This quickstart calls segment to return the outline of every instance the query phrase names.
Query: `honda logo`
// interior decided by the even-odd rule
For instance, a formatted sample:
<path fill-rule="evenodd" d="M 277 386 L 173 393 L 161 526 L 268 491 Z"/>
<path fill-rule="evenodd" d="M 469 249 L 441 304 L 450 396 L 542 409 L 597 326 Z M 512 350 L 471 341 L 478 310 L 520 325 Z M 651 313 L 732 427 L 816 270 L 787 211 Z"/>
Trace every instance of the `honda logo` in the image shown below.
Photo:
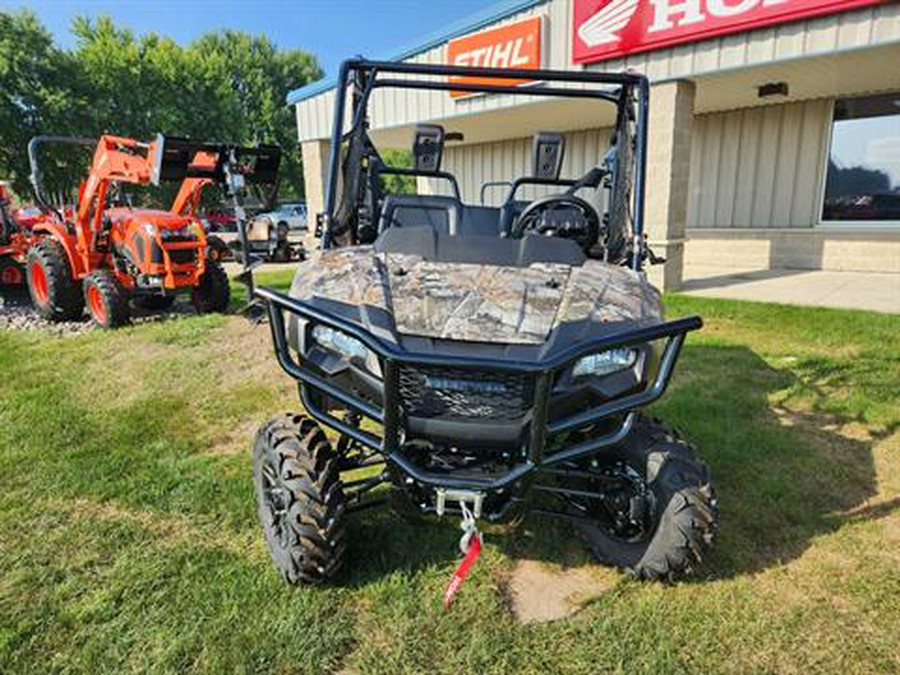
<path fill-rule="evenodd" d="M 574 0 L 574 17 L 573 60 L 581 64 L 687 42 L 701 40 L 739 31 L 877 4 L 882 4 L 885 0 Z"/>

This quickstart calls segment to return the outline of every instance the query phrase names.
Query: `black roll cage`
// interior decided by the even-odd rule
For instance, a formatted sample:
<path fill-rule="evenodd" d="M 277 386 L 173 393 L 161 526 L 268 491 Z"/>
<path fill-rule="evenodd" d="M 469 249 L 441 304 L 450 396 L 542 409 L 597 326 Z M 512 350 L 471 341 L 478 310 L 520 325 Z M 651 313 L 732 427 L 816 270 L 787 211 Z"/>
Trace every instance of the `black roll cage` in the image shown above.
<path fill-rule="evenodd" d="M 324 212 L 321 216 L 323 249 L 334 246 L 334 228 L 338 207 L 341 172 L 341 149 L 344 139 L 364 130 L 366 123 L 366 111 L 372 91 L 378 88 L 392 88 L 479 93 L 510 94 L 534 96 L 593 99 L 611 102 L 617 106 L 617 128 L 622 117 L 628 114 L 629 101 L 636 100 L 634 164 L 635 170 L 631 204 L 633 245 L 632 268 L 638 271 L 642 270 L 644 242 L 644 200 L 646 173 L 646 156 L 649 109 L 649 81 L 645 76 L 634 73 L 575 72 L 558 70 L 477 68 L 443 65 L 353 59 L 342 62 L 336 84 L 330 160 Z M 492 84 L 480 82 L 449 81 L 450 77 L 518 79 L 522 84 Z M 353 89 L 351 129 L 344 133 L 348 90 Z M 579 88 L 559 87 L 549 83 L 564 83 L 583 86 Z M 417 75 L 449 78 L 441 80 L 413 78 Z M 611 90 L 600 85 L 616 85 L 617 89 Z"/>

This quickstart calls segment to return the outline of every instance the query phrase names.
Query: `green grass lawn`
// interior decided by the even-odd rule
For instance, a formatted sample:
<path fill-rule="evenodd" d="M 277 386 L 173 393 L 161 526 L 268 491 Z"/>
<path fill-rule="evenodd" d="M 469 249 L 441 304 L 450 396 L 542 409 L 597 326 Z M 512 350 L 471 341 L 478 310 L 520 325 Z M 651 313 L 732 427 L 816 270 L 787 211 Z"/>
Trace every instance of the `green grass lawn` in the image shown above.
<path fill-rule="evenodd" d="M 900 317 L 864 313 L 673 297 L 668 298 L 670 316 L 701 313 L 707 327 L 690 336 L 672 387 L 654 410 L 695 442 L 713 472 L 722 508 L 721 537 L 696 579 L 673 585 L 638 583 L 616 572 L 595 568 L 562 524 L 533 518 L 518 532 L 487 536 L 486 551 L 448 614 L 441 605 L 442 591 L 455 567 L 456 524 L 422 525 L 372 510 L 351 518 L 349 566 L 334 586 L 312 589 L 287 587 L 270 566 L 257 524 L 250 477 L 249 445 L 258 424 L 278 413 L 297 408 L 295 388 L 272 358 L 267 326 L 253 327 L 239 317 L 188 317 L 111 332 L 56 339 L 39 333 L 0 333 L 0 672 L 374 672 L 378 673 L 551 672 L 899 672 L 900 664 Z M 588 568 L 603 580 L 605 590 L 585 601 L 576 613 L 557 622 L 520 625 L 508 610 L 507 580 L 516 559 L 540 560 L 542 565 Z M 284 285 L 284 274 L 269 280 Z"/>

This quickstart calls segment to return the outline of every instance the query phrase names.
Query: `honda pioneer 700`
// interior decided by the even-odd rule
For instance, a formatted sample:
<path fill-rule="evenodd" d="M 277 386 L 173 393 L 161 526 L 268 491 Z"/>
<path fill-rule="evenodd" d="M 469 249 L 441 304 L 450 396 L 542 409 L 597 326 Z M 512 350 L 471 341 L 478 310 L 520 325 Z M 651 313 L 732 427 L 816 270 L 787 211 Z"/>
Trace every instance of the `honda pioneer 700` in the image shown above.
<path fill-rule="evenodd" d="M 349 513 L 386 501 L 416 514 L 453 515 L 463 518 L 463 550 L 481 549 L 478 522 L 516 522 L 529 512 L 568 520 L 600 559 L 649 579 L 667 579 L 691 572 L 717 533 L 718 507 L 706 466 L 674 431 L 640 411 L 664 393 L 686 334 L 702 325 L 698 316 L 665 322 L 659 294 L 641 271 L 650 254 L 643 235 L 648 99 L 648 79 L 636 74 L 487 69 L 353 60 L 342 65 L 337 85 L 326 209 L 319 219 L 323 251 L 299 265 L 289 295 L 259 287 L 253 297 L 266 304 L 278 362 L 298 383 L 304 412 L 272 419 L 259 430 L 253 449 L 253 477 L 264 534 L 273 562 L 290 583 L 318 583 L 333 577 L 346 556 L 345 521 Z M 508 196 L 496 207 L 464 203 L 455 174 L 441 169 L 452 139 L 459 143 L 478 120 L 461 113 L 470 103 L 449 100 L 453 95 L 525 96 L 536 111 L 556 109 L 560 124 L 594 104 L 610 148 L 562 178 L 564 135 L 536 129 L 532 170 L 508 177 Z M 415 90 L 412 96 L 445 96 L 434 103 L 461 106 L 447 115 L 459 128 L 447 131 L 435 124 L 412 126 L 412 167 L 387 167 L 376 146 L 380 138 L 398 139 L 371 128 L 367 111 L 374 99 L 397 89 Z M 420 194 L 385 194 L 383 176 L 399 174 L 413 178 Z M 329 442 L 320 425 L 338 432 L 337 443 Z M 543 197 L 523 198 L 527 188 L 544 190 Z M 448 195 L 434 194 L 439 183 L 448 186 Z"/>

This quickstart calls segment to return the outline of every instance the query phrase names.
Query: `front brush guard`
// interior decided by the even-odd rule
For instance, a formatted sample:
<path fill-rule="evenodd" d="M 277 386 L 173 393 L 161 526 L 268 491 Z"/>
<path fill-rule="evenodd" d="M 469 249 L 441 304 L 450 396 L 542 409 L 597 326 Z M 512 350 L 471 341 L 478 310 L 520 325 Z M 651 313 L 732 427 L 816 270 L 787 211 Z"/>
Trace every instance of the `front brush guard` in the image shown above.
<path fill-rule="evenodd" d="M 694 316 L 605 336 L 578 345 L 548 359 L 533 361 L 438 355 L 411 352 L 382 340 L 347 320 L 267 287 L 257 287 L 254 294 L 266 303 L 276 356 L 283 370 L 301 382 L 301 400 L 309 414 L 323 424 L 382 455 L 388 463 L 420 486 L 489 492 L 502 490 L 540 470 L 585 457 L 604 447 L 618 443 L 628 435 L 635 420 L 635 411 L 658 399 L 665 391 L 687 333 L 703 326 L 700 317 Z M 536 377 L 532 419 L 527 437 L 525 459 L 503 474 L 493 478 L 457 477 L 423 470 L 401 452 L 401 419 L 398 380 L 399 364 L 468 369 L 486 369 L 528 374 Z M 564 418 L 548 422 L 549 399 L 554 374 L 588 354 L 615 348 L 638 345 L 664 338 L 666 342 L 655 378 L 643 390 L 620 397 Z M 334 385 L 294 358 L 289 349 L 285 328 L 284 311 L 343 332 L 357 339 L 381 358 L 384 392 L 381 408 Z M 318 406 L 310 395 L 310 388 L 383 426 L 381 437 L 347 423 Z M 544 453 L 549 439 L 621 415 L 621 422 L 609 433 L 561 447 L 550 453 Z"/>

